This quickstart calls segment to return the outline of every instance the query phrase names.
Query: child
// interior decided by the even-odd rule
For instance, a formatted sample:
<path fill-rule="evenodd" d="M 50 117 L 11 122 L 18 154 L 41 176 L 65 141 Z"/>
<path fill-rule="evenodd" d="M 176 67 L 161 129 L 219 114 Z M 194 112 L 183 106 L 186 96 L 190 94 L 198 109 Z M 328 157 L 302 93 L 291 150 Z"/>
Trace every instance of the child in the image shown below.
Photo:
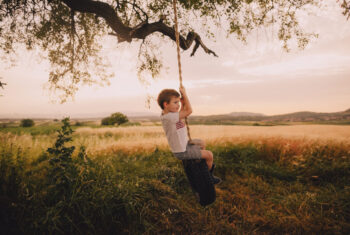
<path fill-rule="evenodd" d="M 192 143 L 189 143 L 188 140 L 187 130 L 184 121 L 185 117 L 189 116 L 192 112 L 192 108 L 187 95 L 184 87 L 180 87 L 181 99 L 179 93 L 173 89 L 166 89 L 162 90 L 158 96 L 158 103 L 162 109 L 161 119 L 164 130 L 170 147 L 173 153 L 177 158 L 181 160 L 194 159 L 205 159 L 211 174 L 214 184 L 217 184 L 221 182 L 220 178 L 213 176 L 213 171 L 215 167 L 215 164 L 213 164 L 213 155 L 211 151 L 205 150 L 205 145 L 203 141 L 198 139 L 192 140 Z M 180 105 L 181 101 L 181 109 L 179 112 Z"/>

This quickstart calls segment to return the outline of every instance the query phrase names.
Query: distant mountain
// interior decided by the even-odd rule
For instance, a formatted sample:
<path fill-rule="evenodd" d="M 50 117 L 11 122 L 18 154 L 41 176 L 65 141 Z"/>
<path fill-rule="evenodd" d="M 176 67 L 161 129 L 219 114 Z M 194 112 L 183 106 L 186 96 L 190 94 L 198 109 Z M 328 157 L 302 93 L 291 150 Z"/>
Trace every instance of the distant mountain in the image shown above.
<path fill-rule="evenodd" d="M 221 115 L 199 116 L 190 116 L 190 120 L 192 123 L 205 124 L 231 124 L 235 122 L 245 121 L 264 122 L 301 122 L 334 121 L 350 121 L 350 109 L 341 112 L 327 113 L 322 113 L 306 111 L 285 114 L 275 115 L 271 115 L 269 116 L 257 113 L 245 112 L 235 112 L 227 114 Z"/>
<path fill-rule="evenodd" d="M 329 113 L 321 113 L 305 111 L 286 114 L 269 116 L 267 117 L 267 121 L 298 121 L 296 122 L 303 121 L 333 121 L 346 120 L 350 120 L 350 109 L 347 109 L 347 110 L 339 112 Z"/>
<path fill-rule="evenodd" d="M 259 116 L 267 116 L 265 115 L 260 113 L 244 112 L 233 112 L 226 115 L 237 117 L 239 117 L 246 116 L 244 117 Z"/>

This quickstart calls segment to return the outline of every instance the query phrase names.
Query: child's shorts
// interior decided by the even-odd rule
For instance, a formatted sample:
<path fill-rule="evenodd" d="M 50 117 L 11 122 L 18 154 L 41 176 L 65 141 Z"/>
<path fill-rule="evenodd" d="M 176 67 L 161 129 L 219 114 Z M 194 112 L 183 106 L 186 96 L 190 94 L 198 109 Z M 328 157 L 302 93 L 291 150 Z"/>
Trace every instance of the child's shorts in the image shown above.
<path fill-rule="evenodd" d="M 196 159 L 202 159 L 201 150 L 199 145 L 195 144 L 191 144 L 187 143 L 186 150 L 185 152 L 173 153 L 175 157 L 181 160 Z"/>

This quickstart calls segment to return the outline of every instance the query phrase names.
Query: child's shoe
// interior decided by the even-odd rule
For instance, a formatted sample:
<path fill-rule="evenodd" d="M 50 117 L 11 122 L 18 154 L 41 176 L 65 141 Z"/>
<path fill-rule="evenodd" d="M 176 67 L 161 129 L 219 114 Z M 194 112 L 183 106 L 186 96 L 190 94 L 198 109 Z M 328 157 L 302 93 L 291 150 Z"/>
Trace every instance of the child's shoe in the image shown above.
<path fill-rule="evenodd" d="M 213 184 L 218 184 L 222 182 L 222 180 L 220 178 L 213 175 L 213 172 L 215 168 L 215 164 L 213 163 L 212 167 L 209 172 L 210 172 L 211 177 L 213 181 Z"/>
<path fill-rule="evenodd" d="M 222 181 L 220 178 L 213 175 L 211 175 L 213 182 L 214 186 L 216 184 L 220 184 Z"/>

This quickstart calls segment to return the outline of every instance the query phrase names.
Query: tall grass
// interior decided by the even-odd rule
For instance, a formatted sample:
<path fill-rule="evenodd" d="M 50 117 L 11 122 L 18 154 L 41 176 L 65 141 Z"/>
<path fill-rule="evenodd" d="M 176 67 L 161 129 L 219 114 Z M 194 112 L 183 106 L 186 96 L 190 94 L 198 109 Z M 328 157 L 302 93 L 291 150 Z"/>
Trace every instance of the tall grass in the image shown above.
<path fill-rule="evenodd" d="M 200 138 L 214 145 L 221 145 L 227 142 L 232 142 L 237 143 L 250 141 L 259 142 L 264 139 L 277 138 L 292 140 L 301 140 L 306 142 L 315 141 L 325 144 L 335 142 L 344 142 L 346 143 L 350 141 L 350 126 L 305 125 L 264 127 L 254 126 L 213 126 L 195 125 L 190 127 L 193 138 Z M 106 127 L 102 128 L 80 127 L 72 127 L 75 131 L 73 134 L 73 145 L 78 146 L 83 145 L 87 147 L 87 152 L 93 155 L 97 152 L 102 151 L 114 151 L 122 149 L 129 152 L 142 151 L 152 151 L 156 148 L 169 149 L 163 130 L 161 126 L 132 126 L 128 127 Z M 30 129 L 15 127 L 10 131 L 5 131 L 8 129 L 0 129 L 0 139 L 7 142 L 28 150 L 33 153 L 32 156 L 37 156 L 37 152 L 44 151 L 54 142 L 56 137 L 55 133 L 59 128 L 58 123 L 51 126 L 36 126 Z"/>
<path fill-rule="evenodd" d="M 78 128 L 73 134 L 73 141 L 65 143 L 65 147 L 76 146 L 76 150 L 71 156 L 71 160 L 64 162 L 57 171 L 57 166 L 50 163 L 54 157 L 47 149 L 54 146 L 57 134 L 38 135 L 5 133 L 0 134 L 0 225 L 11 233 L 36 234 L 48 233 L 57 234 L 252 234 L 259 233 L 312 234 L 348 234 L 350 230 L 350 145 L 348 133 L 332 126 L 283 128 L 267 127 L 191 127 L 194 136 L 207 140 L 208 147 L 214 154 L 217 168 L 215 173 L 223 179 L 223 183 L 216 187 L 217 199 L 213 205 L 203 208 L 197 203 L 184 173 L 181 163 L 171 155 L 161 127 L 143 127 L 107 128 L 100 129 Z M 62 187 L 60 182 L 53 180 L 58 173 L 60 179 L 70 183 Z M 86 146 L 86 152 L 82 149 L 78 149 L 82 146 Z"/>

